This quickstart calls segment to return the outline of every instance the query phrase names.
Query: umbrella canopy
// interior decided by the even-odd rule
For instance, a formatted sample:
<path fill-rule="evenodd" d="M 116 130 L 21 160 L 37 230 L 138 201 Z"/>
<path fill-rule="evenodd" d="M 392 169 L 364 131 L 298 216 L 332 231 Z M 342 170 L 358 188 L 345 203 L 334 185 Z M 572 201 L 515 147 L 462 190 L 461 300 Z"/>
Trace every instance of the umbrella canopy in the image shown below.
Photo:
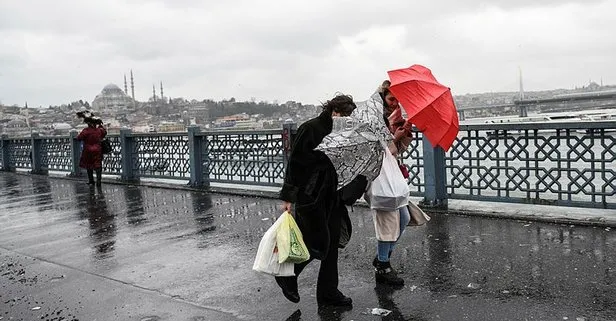
<path fill-rule="evenodd" d="M 379 175 L 384 154 L 382 141 L 386 144 L 392 140 L 392 136 L 387 129 L 383 117 L 383 104 L 379 94 L 375 93 L 370 99 L 364 102 L 356 103 L 357 107 L 349 117 L 334 117 L 332 132 L 324 138 L 320 145 L 316 149 L 325 153 L 333 164 L 338 176 L 338 190 L 348 184 L 359 175 L 365 175 L 368 181 L 372 181 Z"/>
<path fill-rule="evenodd" d="M 434 147 L 439 146 L 446 150 L 450 148 L 457 136 L 459 129 L 458 115 L 450 89 L 437 81 L 428 68 L 420 65 L 414 65 L 409 68 L 394 70 L 388 72 L 391 83 L 390 90 L 397 99 L 408 115 L 408 121 L 412 123 L 424 134 Z"/>

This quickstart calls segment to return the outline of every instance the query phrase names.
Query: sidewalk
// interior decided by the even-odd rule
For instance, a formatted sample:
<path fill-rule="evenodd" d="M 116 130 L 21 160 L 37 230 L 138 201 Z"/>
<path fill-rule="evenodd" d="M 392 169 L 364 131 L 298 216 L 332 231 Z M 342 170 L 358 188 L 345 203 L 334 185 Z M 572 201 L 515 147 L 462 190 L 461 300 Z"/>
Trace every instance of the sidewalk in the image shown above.
<path fill-rule="evenodd" d="M 354 230 L 351 242 L 339 255 L 340 289 L 355 300 L 352 311 L 319 310 L 316 305 L 315 286 L 319 262 L 312 262 L 299 279 L 301 303 L 295 305 L 285 300 L 272 277 L 252 271 L 251 267 L 261 236 L 279 215 L 279 202 L 275 199 L 106 183 L 101 189 L 91 188 L 80 181 L 6 173 L 0 175 L 0 320 L 111 320 L 380 320 L 371 314 L 372 308 L 382 308 L 392 312 L 382 320 L 586 320 L 612 320 L 616 312 L 616 257 L 616 233 L 607 227 L 567 225 L 434 213 L 432 221 L 425 226 L 409 228 L 402 237 L 392 257 L 392 265 L 400 270 L 407 284 L 401 290 L 376 286 L 371 264 L 376 245 L 371 211 L 358 206 L 351 215 Z M 507 204 L 496 204 L 485 212 L 501 207 L 516 208 Z"/>

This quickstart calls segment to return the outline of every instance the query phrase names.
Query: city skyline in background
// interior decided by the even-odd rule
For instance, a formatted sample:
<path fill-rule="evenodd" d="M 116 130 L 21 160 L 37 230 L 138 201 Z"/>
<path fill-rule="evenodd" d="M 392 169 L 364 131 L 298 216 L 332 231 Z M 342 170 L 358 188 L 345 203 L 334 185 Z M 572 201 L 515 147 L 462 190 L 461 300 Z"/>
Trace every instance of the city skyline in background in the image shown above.
<path fill-rule="evenodd" d="M 139 102 L 146 102 L 162 98 L 168 99 L 179 98 L 184 99 L 189 101 L 193 100 L 202 101 L 206 100 L 221 101 L 227 101 L 231 99 L 239 101 L 252 102 L 264 102 L 277 104 L 281 101 L 274 99 L 258 99 L 254 96 L 247 99 L 237 99 L 236 96 L 224 97 L 217 100 L 210 97 L 193 97 L 173 96 L 170 94 L 165 94 L 165 91 L 169 92 L 163 80 L 157 80 L 145 85 L 150 89 L 149 96 L 140 97 L 135 93 L 140 92 L 144 92 L 143 85 L 138 85 L 132 69 L 127 73 L 123 73 L 123 81 L 101 83 L 101 87 L 111 85 L 116 86 L 120 89 L 129 97 Z M 536 92 L 565 91 L 585 89 L 594 90 L 600 90 L 605 87 L 611 90 L 615 86 L 604 82 L 603 77 L 598 80 L 590 79 L 586 82 L 579 85 L 575 85 L 570 88 L 546 88 L 535 90 L 531 89 L 527 89 L 526 84 L 522 90 L 523 79 L 520 72 L 518 75 L 518 87 L 511 90 L 504 91 L 473 92 L 462 94 L 456 94 L 453 87 L 452 90 L 455 96 L 459 97 L 471 95 L 482 96 L 496 94 L 507 94 L 525 92 L 531 93 Z M 58 104 L 45 104 L 37 106 L 28 103 L 28 99 L 25 99 L 21 102 L 5 103 L 0 95 L 0 105 L 36 108 L 45 108 L 49 106 L 59 106 L 74 101 L 81 100 L 90 104 L 95 101 L 97 96 L 100 96 L 101 91 L 99 88 L 94 95 L 81 96 L 77 97 L 68 97 Z M 304 103 L 309 105 L 314 104 L 290 99 L 289 101 Z M 358 101 L 364 100 L 362 99 L 355 99 Z"/>

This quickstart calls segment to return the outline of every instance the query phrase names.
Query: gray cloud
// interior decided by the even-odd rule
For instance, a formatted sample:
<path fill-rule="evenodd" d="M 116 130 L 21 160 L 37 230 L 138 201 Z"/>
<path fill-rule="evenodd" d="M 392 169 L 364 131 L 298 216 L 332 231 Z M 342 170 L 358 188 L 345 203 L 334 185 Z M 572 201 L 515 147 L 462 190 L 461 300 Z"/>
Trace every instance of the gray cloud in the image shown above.
<path fill-rule="evenodd" d="M 567 87 L 601 77 L 616 84 L 616 63 L 610 58 L 616 50 L 616 43 L 609 34 L 616 26 L 611 14 L 616 8 L 612 1 L 529 1 L 441 1 L 437 4 L 394 0 L 383 3 L 362 0 L 268 1 L 199 1 L 195 0 L 133 1 L 112 0 L 101 2 L 59 0 L 52 2 L 41 0 L 25 3 L 7 1 L 0 3 L 0 35 L 4 45 L 0 47 L 0 100 L 5 103 L 56 104 L 80 98 L 91 100 L 109 81 L 121 85 L 122 75 L 132 68 L 135 72 L 138 98 L 145 99 L 151 94 L 151 84 L 164 80 L 167 94 L 190 98 L 219 98 L 227 97 L 287 100 L 293 99 L 317 103 L 340 89 L 362 99 L 385 77 L 387 70 L 420 63 L 432 68 L 436 76 L 458 93 L 517 89 L 517 67 L 523 67 L 528 89 Z"/>

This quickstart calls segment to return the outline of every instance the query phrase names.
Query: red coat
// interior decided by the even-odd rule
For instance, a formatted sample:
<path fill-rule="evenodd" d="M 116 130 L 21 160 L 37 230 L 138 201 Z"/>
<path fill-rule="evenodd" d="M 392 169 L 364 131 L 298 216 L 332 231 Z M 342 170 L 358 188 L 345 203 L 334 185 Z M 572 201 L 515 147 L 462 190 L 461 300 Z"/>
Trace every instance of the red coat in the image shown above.
<path fill-rule="evenodd" d="M 85 169 L 97 169 L 102 168 L 102 159 L 103 157 L 101 143 L 107 133 L 105 129 L 101 127 L 96 128 L 88 127 L 83 129 L 76 139 L 83 142 L 83 146 L 79 166 Z"/>
<path fill-rule="evenodd" d="M 406 121 L 402 116 L 401 107 L 397 107 L 391 114 L 387 116 L 389 124 L 389 129 L 394 137 L 393 141 L 398 152 L 402 152 L 408 149 L 408 145 L 409 146 L 412 139 L 412 127 L 411 123 Z"/>

